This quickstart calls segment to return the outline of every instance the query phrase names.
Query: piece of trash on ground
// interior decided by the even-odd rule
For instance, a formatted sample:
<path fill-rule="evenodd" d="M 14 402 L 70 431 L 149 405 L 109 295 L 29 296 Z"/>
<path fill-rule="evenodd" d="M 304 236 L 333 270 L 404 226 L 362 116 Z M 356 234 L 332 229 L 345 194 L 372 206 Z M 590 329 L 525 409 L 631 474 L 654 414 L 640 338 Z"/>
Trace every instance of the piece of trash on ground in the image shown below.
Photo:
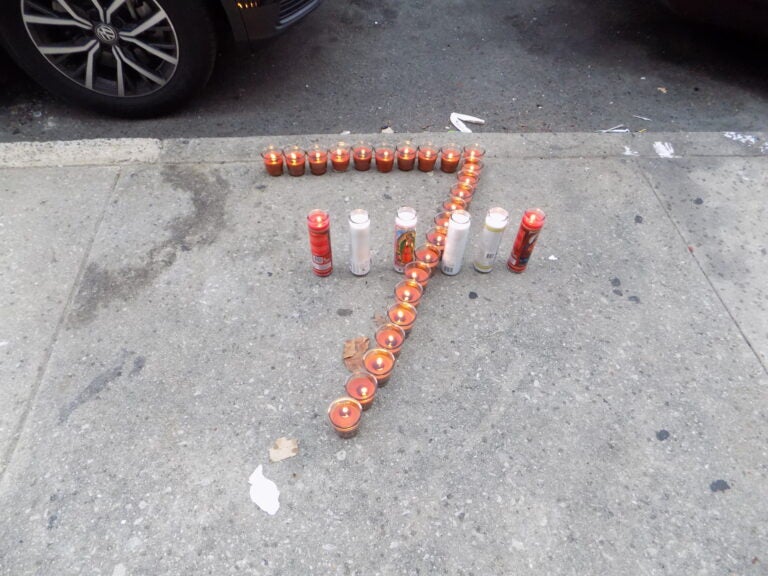
<path fill-rule="evenodd" d="M 259 465 L 249 478 L 250 488 L 250 497 L 252 501 L 264 511 L 271 515 L 275 515 L 279 508 L 279 491 L 276 484 L 272 481 L 264 477 L 262 465 Z"/>
<path fill-rule="evenodd" d="M 285 437 L 280 437 L 275 442 L 272 448 L 269 449 L 269 458 L 270 462 L 278 462 L 292 457 L 297 455 L 299 449 L 298 444 L 298 440 Z"/>
<path fill-rule="evenodd" d="M 631 115 L 635 118 L 646 121 L 653 121 L 650 118 L 638 115 Z"/>
<path fill-rule="evenodd" d="M 554 255 L 550 255 L 548 258 L 548 260 L 553 261 L 557 261 L 558 259 L 558 257 Z"/>
<path fill-rule="evenodd" d="M 627 133 L 631 131 L 624 125 L 622 123 L 611 128 L 606 129 L 602 130 L 598 130 L 598 132 L 603 133 Z"/>
<path fill-rule="evenodd" d="M 343 352 L 343 361 L 349 371 L 354 372 L 363 369 L 363 356 L 368 349 L 370 341 L 367 337 L 360 336 L 353 339 L 345 341 Z"/>
<path fill-rule="evenodd" d="M 339 133 L 341 135 L 348 135 L 352 133 L 348 130 L 344 130 Z"/>
<path fill-rule="evenodd" d="M 390 127 L 389 126 L 382 129 L 381 128 L 381 133 L 386 134 L 393 134 L 394 132 L 394 130 Z"/>
<path fill-rule="evenodd" d="M 653 147 L 658 156 L 662 158 L 675 158 L 674 149 L 671 143 L 665 142 L 654 142 Z"/>
<path fill-rule="evenodd" d="M 667 94 L 668 91 L 666 87 L 657 87 L 657 90 L 662 93 L 665 94 Z"/>
<path fill-rule="evenodd" d="M 729 139 L 739 143 L 751 146 L 757 143 L 757 139 L 755 136 L 743 134 L 735 132 L 724 132 L 723 136 Z"/>
<path fill-rule="evenodd" d="M 628 146 L 625 145 L 623 155 L 628 156 L 638 156 L 639 154 L 638 152 L 633 150 Z"/>
<path fill-rule="evenodd" d="M 485 124 L 485 120 L 480 118 L 469 115 L 457 113 L 453 112 L 450 116 L 450 120 L 454 127 L 456 127 L 461 133 L 472 133 L 472 130 L 466 126 L 466 123 L 479 124 Z"/>

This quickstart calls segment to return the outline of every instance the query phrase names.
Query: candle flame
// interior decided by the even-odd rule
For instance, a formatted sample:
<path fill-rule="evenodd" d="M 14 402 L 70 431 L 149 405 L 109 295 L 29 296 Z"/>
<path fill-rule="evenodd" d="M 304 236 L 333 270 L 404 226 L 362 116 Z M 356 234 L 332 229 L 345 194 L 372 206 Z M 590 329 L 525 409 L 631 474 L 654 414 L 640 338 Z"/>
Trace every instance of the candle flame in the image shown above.
<path fill-rule="evenodd" d="M 368 394 L 368 388 L 365 386 L 364 386 L 359 389 L 359 391 L 361 396 L 366 397 Z"/>
<path fill-rule="evenodd" d="M 321 159 L 321 154 L 320 152 L 316 152 L 315 154 L 315 158 L 318 163 Z"/>
<path fill-rule="evenodd" d="M 385 150 L 382 154 L 383 158 L 383 159 L 388 160 L 389 158 L 389 152 Z"/>
<path fill-rule="evenodd" d="M 400 310 L 398 310 L 397 315 L 398 320 L 401 321 L 404 319 L 404 313 Z"/>
<path fill-rule="evenodd" d="M 377 369 L 381 369 L 383 365 L 383 361 L 381 357 L 378 357 L 376 360 L 376 365 Z"/>
<path fill-rule="evenodd" d="M 273 153 L 271 154 L 270 154 L 269 158 L 272 162 L 276 162 L 277 160 L 277 155 Z"/>
<path fill-rule="evenodd" d="M 409 290 L 405 290 L 407 291 L 404 291 L 403 298 L 405 300 L 410 300 L 411 296 L 411 292 Z"/>
<path fill-rule="evenodd" d="M 395 338 L 391 335 L 387 337 L 387 344 L 391 347 L 393 347 L 395 342 Z"/>
<path fill-rule="evenodd" d="M 344 417 L 348 417 L 350 413 L 349 407 L 345 406 L 341 408 L 341 415 Z"/>
<path fill-rule="evenodd" d="M 536 214 L 530 214 L 529 218 L 529 222 L 530 224 L 534 224 L 536 220 Z"/>

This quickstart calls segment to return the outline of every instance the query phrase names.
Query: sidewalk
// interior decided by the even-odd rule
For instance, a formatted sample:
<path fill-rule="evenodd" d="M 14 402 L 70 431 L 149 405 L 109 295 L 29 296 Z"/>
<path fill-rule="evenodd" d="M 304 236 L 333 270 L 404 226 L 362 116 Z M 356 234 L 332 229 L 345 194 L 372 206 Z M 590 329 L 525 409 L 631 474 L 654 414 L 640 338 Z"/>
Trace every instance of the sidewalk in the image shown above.
<path fill-rule="evenodd" d="M 269 178 L 257 153 L 268 139 L 146 140 L 0 145 L 0 510 L 0 574 L 5 575 L 306 574 L 758 575 L 768 563 L 768 374 L 767 135 L 701 134 L 474 135 L 489 151 L 475 201 L 471 252 L 485 209 L 498 204 L 511 210 L 513 221 L 501 247 L 506 257 L 523 208 L 541 206 L 549 217 L 527 273 L 513 276 L 501 263 L 487 276 L 466 267 L 457 277 L 434 277 L 390 383 L 381 390 L 356 439 L 338 440 L 326 422 L 325 407 L 343 392 L 342 343 L 349 337 L 374 334 L 373 315 L 387 310 L 397 278 L 391 266 L 390 246 L 395 208 L 406 203 L 418 209 L 420 239 L 454 177 L 440 173 L 357 173 Z M 370 276 L 357 279 L 347 271 L 346 213 L 358 206 L 370 210 L 376 259 Z M 325 280 L 310 273 L 304 216 L 317 206 L 331 211 L 335 272 Z M 260 463 L 281 491 L 279 513 L 270 517 L 249 500 L 248 477 Z M 282 435 L 300 440 L 299 456 L 269 464 L 267 450 Z M 336 142 L 335 136 L 271 137 L 279 145 Z M 448 143 L 450 134 L 419 134 L 414 140 Z"/>

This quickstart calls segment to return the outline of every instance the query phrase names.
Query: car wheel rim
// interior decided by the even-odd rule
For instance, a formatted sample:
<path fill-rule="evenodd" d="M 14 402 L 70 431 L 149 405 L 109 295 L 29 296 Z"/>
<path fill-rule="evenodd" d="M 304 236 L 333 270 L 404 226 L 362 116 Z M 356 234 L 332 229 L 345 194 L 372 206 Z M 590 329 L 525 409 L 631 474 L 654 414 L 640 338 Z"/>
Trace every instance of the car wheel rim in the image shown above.
<path fill-rule="evenodd" d="M 30 38 L 37 49 L 57 71 L 86 89 L 103 95 L 125 98 L 146 96 L 159 90 L 171 80 L 178 66 L 179 44 L 172 22 L 160 5 L 154 0 L 21 0 L 22 19 Z"/>

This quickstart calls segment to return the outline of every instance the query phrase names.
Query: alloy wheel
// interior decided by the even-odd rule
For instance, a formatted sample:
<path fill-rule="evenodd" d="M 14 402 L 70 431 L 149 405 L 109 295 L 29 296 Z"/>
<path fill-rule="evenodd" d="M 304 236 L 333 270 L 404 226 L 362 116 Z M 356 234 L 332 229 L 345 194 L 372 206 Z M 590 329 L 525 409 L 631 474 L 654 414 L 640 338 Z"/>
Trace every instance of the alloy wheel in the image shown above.
<path fill-rule="evenodd" d="M 132 97 L 145 96 L 159 90 L 171 80 L 178 66 L 179 44 L 173 25 L 166 13 L 155 0 L 21 0 L 22 18 L 27 31 L 37 50 L 63 75 L 85 88 L 104 95 L 119 97 Z"/>

